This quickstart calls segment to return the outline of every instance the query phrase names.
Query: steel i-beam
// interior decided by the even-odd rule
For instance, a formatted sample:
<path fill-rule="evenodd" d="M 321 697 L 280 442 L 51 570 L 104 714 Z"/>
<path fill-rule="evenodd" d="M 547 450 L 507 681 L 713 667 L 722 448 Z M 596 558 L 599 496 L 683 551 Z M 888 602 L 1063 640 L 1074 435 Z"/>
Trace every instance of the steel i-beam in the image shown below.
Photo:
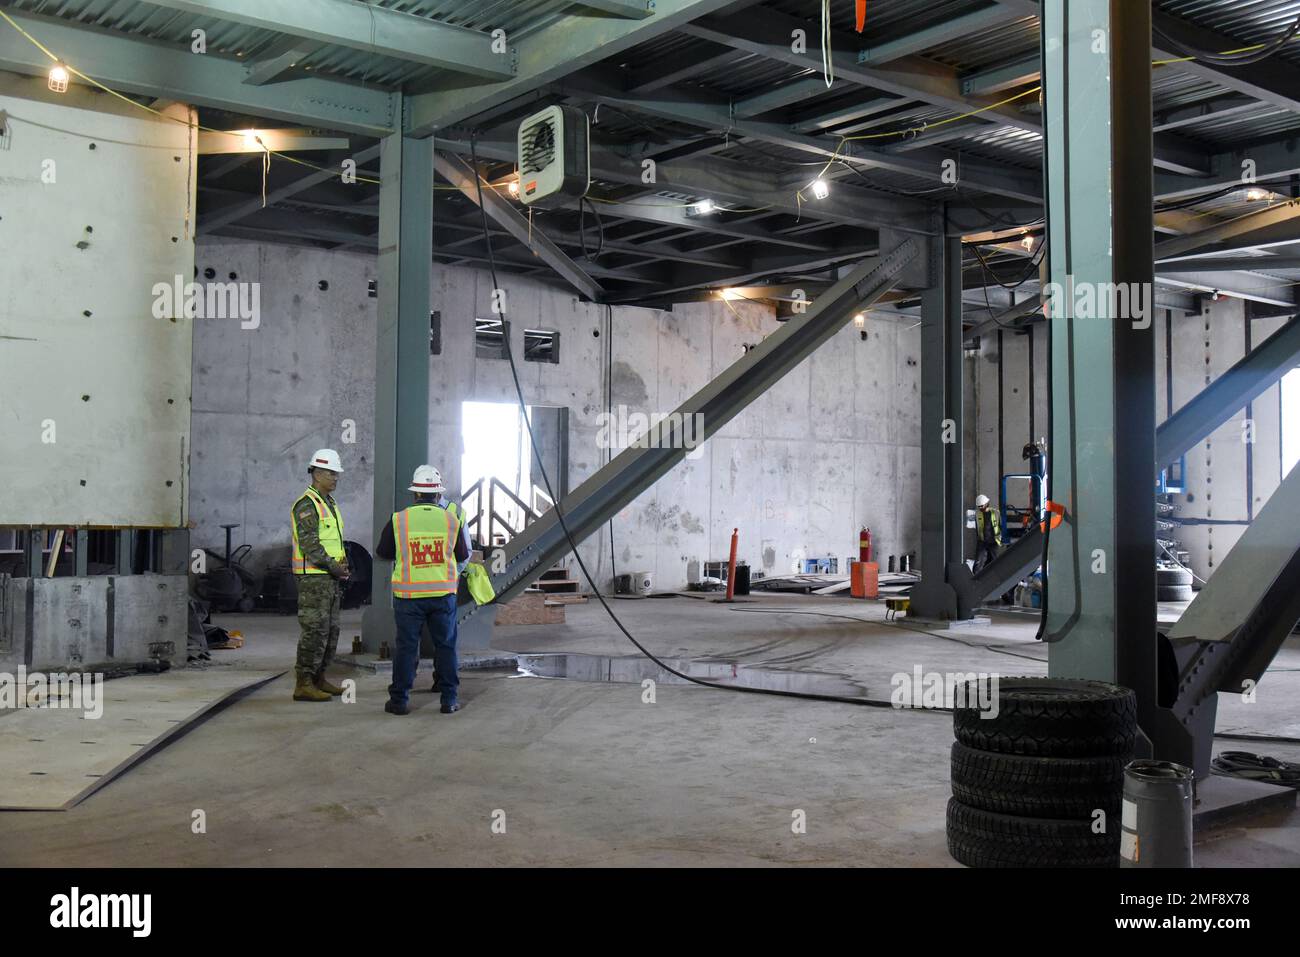
<path fill-rule="evenodd" d="M 432 244 L 433 141 L 394 134 L 381 141 L 380 232 L 378 267 L 378 305 L 374 451 L 373 520 L 376 533 L 386 525 L 399 503 L 404 506 L 410 497 L 405 490 L 415 468 L 427 461 L 428 443 L 429 348 L 429 314 Z M 375 558 L 372 580 L 372 603 L 363 616 L 363 643 L 368 652 L 377 652 L 382 641 L 393 639 L 395 633 L 390 582 L 391 563 Z"/>
<path fill-rule="evenodd" d="M 579 543 L 686 457 L 685 423 L 700 423 L 693 439 L 709 438 L 841 329 L 855 312 L 875 302 L 893 286 L 901 272 L 919 252 L 918 242 L 908 238 L 886 255 L 864 262 L 816 299 L 805 314 L 788 322 L 683 403 L 649 431 L 642 446 L 625 449 L 513 539 L 505 547 L 503 570 L 491 575 L 498 602 L 505 602 L 522 591 L 571 548 L 570 542 Z M 458 618 L 469 626 L 461 630 L 462 648 L 486 648 L 490 638 L 495 609 L 491 606 L 461 605 Z M 568 536 L 556 514 L 563 514 Z"/>
<path fill-rule="evenodd" d="M 1074 301 L 1050 309 L 1053 412 L 1051 498 L 1065 508 L 1064 521 L 1048 531 L 1049 588 L 1044 638 L 1049 642 L 1049 673 L 1055 676 L 1100 679 L 1135 689 L 1141 729 L 1148 738 L 1158 737 L 1156 605 L 1153 466 L 1155 459 L 1154 340 L 1152 316 L 1118 314 L 1115 299 L 1103 297 L 1101 315 L 1078 315 Z M 1148 295 L 1153 287 L 1150 5 L 1119 0 L 1047 0 L 1042 4 L 1049 257 L 1051 281 L 1064 291 L 1087 283 L 1107 291 L 1117 283 L 1134 283 Z"/>

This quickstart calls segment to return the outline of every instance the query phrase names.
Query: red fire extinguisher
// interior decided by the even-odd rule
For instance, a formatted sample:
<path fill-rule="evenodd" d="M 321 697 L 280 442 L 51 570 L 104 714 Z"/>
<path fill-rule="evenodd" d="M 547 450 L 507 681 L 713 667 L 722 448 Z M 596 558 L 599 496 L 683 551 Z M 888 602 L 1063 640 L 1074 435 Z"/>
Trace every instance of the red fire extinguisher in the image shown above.
<path fill-rule="evenodd" d="M 871 534 L 869 528 L 863 527 L 860 532 L 860 561 L 866 563 L 871 561 Z"/>

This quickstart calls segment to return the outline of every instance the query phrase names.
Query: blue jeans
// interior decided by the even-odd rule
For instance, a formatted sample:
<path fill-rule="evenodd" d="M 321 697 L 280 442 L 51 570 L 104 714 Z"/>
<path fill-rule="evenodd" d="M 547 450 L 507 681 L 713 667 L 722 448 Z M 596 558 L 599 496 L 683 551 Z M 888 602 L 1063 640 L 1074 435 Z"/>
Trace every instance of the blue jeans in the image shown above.
<path fill-rule="evenodd" d="M 449 594 L 444 596 L 408 599 L 394 597 L 393 602 L 397 634 L 392 683 L 388 689 L 391 701 L 398 704 L 407 704 L 418 666 L 421 629 L 427 624 L 434 647 L 435 668 L 439 678 L 442 705 L 457 704 L 459 683 L 456 647 L 456 595 Z"/>

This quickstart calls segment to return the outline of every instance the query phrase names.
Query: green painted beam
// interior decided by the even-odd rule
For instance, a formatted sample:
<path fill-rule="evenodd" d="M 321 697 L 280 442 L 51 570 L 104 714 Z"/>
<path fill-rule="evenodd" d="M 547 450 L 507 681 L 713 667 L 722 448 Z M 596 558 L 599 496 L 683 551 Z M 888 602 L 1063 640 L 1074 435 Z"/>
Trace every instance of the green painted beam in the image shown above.
<path fill-rule="evenodd" d="M 492 39 L 488 34 L 354 0 L 145 0 L 153 6 L 211 18 L 430 66 L 434 66 L 492 80 L 503 80 L 512 76 L 510 51 L 493 53 Z"/>
<path fill-rule="evenodd" d="M 654 15 L 640 21 L 607 17 L 563 18 L 519 43 L 517 69 L 512 79 L 453 90 L 440 90 L 411 97 L 409 131 L 413 135 L 424 136 L 452 125 L 469 121 L 477 114 L 563 78 L 585 67 L 683 26 L 692 20 L 731 5 L 735 0 L 656 0 Z"/>
<path fill-rule="evenodd" d="M 118 92 L 156 97 L 263 117 L 296 125 L 376 136 L 391 130 L 397 123 L 395 94 L 313 78 L 263 86 L 245 84 L 245 65 L 213 54 L 196 55 L 183 48 L 110 33 L 55 18 L 39 17 L 9 9 L 9 16 L 62 60 Z M 0 69 L 28 75 L 46 76 L 52 61 L 8 25 L 0 22 Z M 73 77 L 73 86 L 84 83 Z"/>
<path fill-rule="evenodd" d="M 577 6 L 589 10 L 612 14 L 618 17 L 636 20 L 645 19 L 653 14 L 655 4 L 650 0 L 579 0 Z M 580 10 L 577 15 L 582 15 Z"/>
<path fill-rule="evenodd" d="M 734 136 L 745 137 L 827 158 L 838 156 L 860 167 L 875 168 L 917 176 L 941 187 L 942 156 L 905 156 L 852 143 L 841 146 L 834 136 L 811 136 L 793 132 L 786 124 L 733 118 L 725 101 L 710 98 L 696 90 L 676 87 L 659 90 L 651 95 L 631 96 L 623 93 L 609 77 L 584 76 L 562 84 L 565 91 L 640 114 L 692 125 L 708 130 L 729 130 Z M 1041 201 L 1042 189 L 1041 177 L 992 168 L 979 163 L 962 160 L 958 167 L 961 183 L 967 188 L 1030 202 Z"/>
<path fill-rule="evenodd" d="M 1010 8 L 995 3 L 977 10 L 946 18 L 936 23 L 894 39 L 870 46 L 860 51 L 858 55 L 859 62 L 878 65 L 919 53 L 953 40 L 1018 18 L 1019 14 Z"/>

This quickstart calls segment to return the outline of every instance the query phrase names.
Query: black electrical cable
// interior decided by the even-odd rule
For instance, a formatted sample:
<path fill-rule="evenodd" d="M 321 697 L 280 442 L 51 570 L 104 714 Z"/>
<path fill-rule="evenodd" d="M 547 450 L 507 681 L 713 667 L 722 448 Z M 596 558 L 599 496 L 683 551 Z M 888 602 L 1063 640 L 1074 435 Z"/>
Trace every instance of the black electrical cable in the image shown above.
<path fill-rule="evenodd" d="M 667 664 L 642 645 L 626 628 L 598 589 L 590 572 L 582 558 L 542 460 L 529 417 L 525 414 L 524 419 L 533 453 L 537 461 L 558 522 L 577 563 L 594 594 L 618 629 L 642 654 L 667 672 L 688 682 L 706 687 L 736 692 L 849 704 L 860 706 L 893 708 L 892 703 L 844 696 L 816 694 L 716 683 L 685 674 Z M 471 137 L 471 153 L 483 232 L 494 289 L 500 289 L 490 231 L 482 198 L 482 179 L 479 172 L 476 150 L 477 129 Z M 509 336 L 503 344 L 518 402 L 521 408 L 527 409 Z M 506 311 L 503 304 L 500 315 L 502 322 L 506 323 Z"/>
<path fill-rule="evenodd" d="M 1015 290 L 1038 274 L 1040 265 L 1044 257 L 1047 245 L 1045 237 L 1036 255 L 1032 257 L 1026 270 L 1019 280 L 1013 283 L 1007 283 L 999 278 L 981 252 L 978 243 L 969 244 L 985 271 L 985 275 L 990 277 L 1004 289 Z"/>
<path fill-rule="evenodd" d="M 612 337 L 613 323 L 613 316 L 612 305 L 607 303 L 606 308 L 607 315 L 606 328 L 606 397 L 607 431 L 612 422 L 612 381 L 613 347 Z M 617 574 L 615 552 L 613 519 L 612 515 L 609 524 L 610 558 L 612 579 L 617 587 Z M 612 461 L 613 453 L 612 439 L 607 432 L 607 462 Z"/>
<path fill-rule="evenodd" d="M 1230 67 L 1249 65 L 1261 62 L 1274 54 L 1300 31 L 1300 16 L 1290 26 L 1272 40 L 1263 44 L 1261 49 L 1237 54 L 1226 54 L 1202 50 L 1172 37 L 1157 24 L 1153 24 L 1152 31 L 1178 52 L 1196 59 L 1219 66 Z"/>
<path fill-rule="evenodd" d="M 1223 751 L 1212 760 L 1211 767 L 1216 774 L 1260 781 L 1292 787 L 1300 789 L 1300 765 L 1279 760 L 1274 758 L 1241 751 Z"/>
<path fill-rule="evenodd" d="M 605 234 L 602 220 L 596 208 L 585 196 L 579 200 L 579 236 L 584 260 L 595 263 L 603 252 L 605 244 Z M 586 235 L 586 210 L 589 206 L 597 224 L 599 234 L 597 250 L 593 253 L 588 251 Z"/>

